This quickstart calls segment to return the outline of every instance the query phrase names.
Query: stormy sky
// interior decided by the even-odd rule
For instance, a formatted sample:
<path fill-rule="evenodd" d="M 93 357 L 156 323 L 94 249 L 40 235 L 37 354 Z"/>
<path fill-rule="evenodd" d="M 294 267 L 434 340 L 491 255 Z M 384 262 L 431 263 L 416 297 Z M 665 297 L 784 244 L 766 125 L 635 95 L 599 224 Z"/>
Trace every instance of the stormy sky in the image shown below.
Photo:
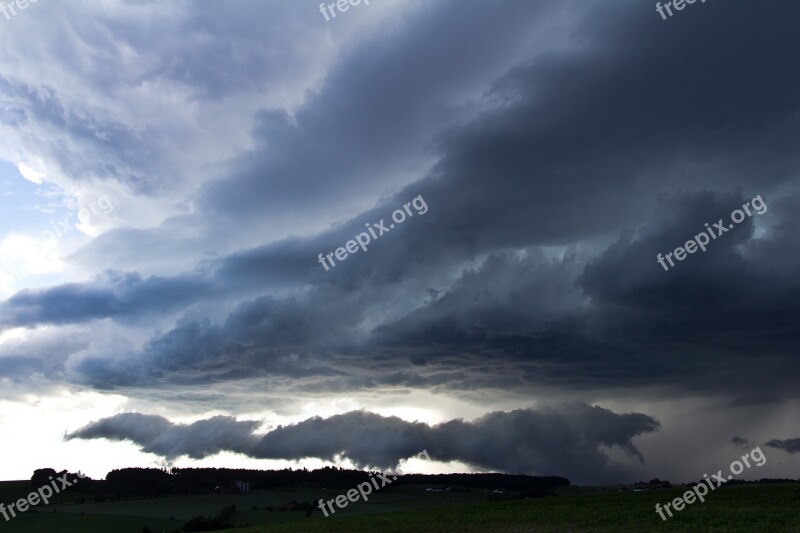
<path fill-rule="evenodd" d="M 665 19 L 646 0 L 372 0 L 326 16 L 316 2 L 272 0 L 191 1 L 43 0 L 0 20 L 0 428 L 0 479 L 26 479 L 36 467 L 79 469 L 95 477 L 125 466 L 348 467 L 394 469 L 425 449 L 432 461 L 411 460 L 407 472 L 487 471 L 566 476 L 575 483 L 619 483 L 653 478 L 691 480 L 724 467 L 754 446 L 762 446 L 768 463 L 742 474 L 743 478 L 800 477 L 800 353 L 800 151 L 800 71 L 797 67 L 799 4 L 788 0 L 695 2 Z M 708 230 L 706 250 L 675 251 Z"/>

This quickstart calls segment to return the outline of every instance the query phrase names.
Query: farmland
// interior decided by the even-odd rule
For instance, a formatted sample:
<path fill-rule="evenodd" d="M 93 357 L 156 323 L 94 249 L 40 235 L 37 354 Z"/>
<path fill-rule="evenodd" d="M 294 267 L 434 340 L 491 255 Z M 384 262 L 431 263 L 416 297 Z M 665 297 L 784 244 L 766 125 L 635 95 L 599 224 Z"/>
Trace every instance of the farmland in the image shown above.
<path fill-rule="evenodd" d="M 63 503 L 23 514 L 1 526 L 5 532 L 131 532 L 180 530 L 188 519 L 200 515 L 210 516 L 227 506 L 236 505 L 233 521 L 239 533 L 307 531 L 311 532 L 358 531 L 553 531 L 739 531 L 800 532 L 800 484 L 763 484 L 726 487 L 712 494 L 705 503 L 691 505 L 664 523 L 653 510 L 657 502 L 663 503 L 681 495 L 681 488 L 641 491 L 621 491 L 615 487 L 564 487 L 556 490 L 557 495 L 544 498 L 487 502 L 487 491 L 476 489 L 457 491 L 429 492 L 424 486 L 410 485 L 395 487 L 371 495 L 369 501 L 354 503 L 325 519 L 317 509 L 309 517 L 305 511 L 280 511 L 280 506 L 293 501 L 299 502 L 334 498 L 341 490 L 319 489 L 258 490 L 247 494 L 199 495 L 130 499 L 76 504 L 85 497 L 78 491 L 63 494 Z M 8 503 L 30 491 L 30 483 L 25 481 L 0 483 L 0 497 Z"/>

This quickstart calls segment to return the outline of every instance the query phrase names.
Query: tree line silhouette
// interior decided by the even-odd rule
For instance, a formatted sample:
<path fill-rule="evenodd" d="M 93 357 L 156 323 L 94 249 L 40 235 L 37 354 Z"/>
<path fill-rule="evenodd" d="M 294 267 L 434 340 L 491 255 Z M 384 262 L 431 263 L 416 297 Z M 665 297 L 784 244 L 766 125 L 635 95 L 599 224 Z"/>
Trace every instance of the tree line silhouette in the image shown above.
<path fill-rule="evenodd" d="M 264 470 L 213 468 L 132 468 L 116 469 L 109 472 L 104 480 L 95 480 L 84 476 L 74 489 L 82 493 L 102 495 L 109 497 L 152 497 L 182 494 L 202 494 L 215 492 L 225 487 L 233 492 L 236 482 L 250 483 L 250 490 L 288 488 L 322 488 L 349 489 L 369 479 L 370 474 L 375 472 L 334 467 L 326 467 L 314 470 L 298 469 Z M 383 491 L 402 484 L 417 484 L 437 486 L 456 486 L 478 489 L 516 491 L 541 491 L 569 485 L 569 480 L 556 476 L 535 476 L 492 473 L 470 474 L 404 474 Z M 41 486 L 50 482 L 49 478 L 64 474 L 51 468 L 35 470 L 31 481 L 34 486 Z M 71 480 L 78 474 L 69 474 Z"/>

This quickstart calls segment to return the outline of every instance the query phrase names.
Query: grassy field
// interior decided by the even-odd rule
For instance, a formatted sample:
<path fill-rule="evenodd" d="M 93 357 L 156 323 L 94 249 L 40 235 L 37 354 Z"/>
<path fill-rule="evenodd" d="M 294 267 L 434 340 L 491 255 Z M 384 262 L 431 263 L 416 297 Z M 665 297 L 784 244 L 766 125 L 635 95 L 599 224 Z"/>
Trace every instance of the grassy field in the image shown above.
<path fill-rule="evenodd" d="M 676 489 L 639 492 L 619 492 L 615 489 L 572 487 L 560 491 L 556 497 L 498 502 L 486 502 L 487 493 L 481 490 L 430 493 L 420 486 L 400 486 L 371 495 L 369 502 L 352 504 L 326 519 L 318 511 L 308 518 L 305 512 L 267 510 L 293 500 L 301 501 L 333 498 L 341 492 L 330 490 L 302 490 L 258 491 L 243 495 L 204 495 L 51 506 L 36 513 L 26 513 L 7 523 L 0 522 L 1 530 L 11 532 L 89 532 L 140 533 L 145 524 L 153 531 L 179 529 L 188 518 L 202 514 L 209 516 L 234 503 L 238 508 L 233 520 L 239 527 L 226 531 L 242 533 L 280 532 L 417 531 L 511 532 L 690 531 L 800 532 L 800 485 L 728 486 L 709 495 L 706 503 L 694 503 L 663 523 L 654 510 L 655 504 L 669 501 L 684 492 Z M 0 498 L 7 504 L 30 490 L 28 482 L 0 483 Z M 72 501 L 82 496 L 78 493 L 72 493 Z"/>
<path fill-rule="evenodd" d="M 0 531 L 14 533 L 102 533 L 106 532 L 133 533 L 141 533 L 142 527 L 146 525 L 154 531 L 171 531 L 182 526 L 183 522 L 151 518 L 143 520 L 139 517 L 132 517 L 109 515 L 89 515 L 58 513 L 26 513 L 4 524 L 0 516 Z"/>
<path fill-rule="evenodd" d="M 454 507 L 400 512 L 367 517 L 333 518 L 304 523 L 301 530 L 289 525 L 269 528 L 270 532 L 290 532 L 294 531 L 321 532 L 378 531 L 395 532 L 408 531 L 519 532 L 524 531 L 547 532 L 639 532 L 643 531 L 718 532 L 731 531 L 764 532 L 800 532 L 800 486 L 794 485 L 728 487 L 714 494 L 704 503 L 689 506 L 664 523 L 653 508 L 657 502 L 663 503 L 680 495 L 681 490 L 660 490 L 640 493 L 594 492 L 541 499 L 490 503 L 486 502 Z M 244 533 L 264 532 L 268 529 L 256 527 L 237 531 Z"/>

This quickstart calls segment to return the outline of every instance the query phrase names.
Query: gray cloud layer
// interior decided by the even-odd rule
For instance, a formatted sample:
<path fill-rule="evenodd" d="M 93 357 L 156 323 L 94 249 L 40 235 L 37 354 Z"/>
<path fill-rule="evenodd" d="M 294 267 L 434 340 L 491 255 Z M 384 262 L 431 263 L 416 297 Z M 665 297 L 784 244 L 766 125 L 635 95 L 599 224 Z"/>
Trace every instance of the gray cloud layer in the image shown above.
<path fill-rule="evenodd" d="M 795 454 L 800 453 L 800 438 L 796 438 L 794 439 L 787 439 L 783 440 L 779 439 L 774 439 L 766 443 L 766 445 L 777 449 L 781 449 L 791 454 Z"/>
<path fill-rule="evenodd" d="M 22 382 L 33 375 L 141 396 L 160 390 L 252 380 L 271 392 L 347 393 L 393 387 L 468 394 L 516 393 L 520 396 L 648 390 L 648 397 L 722 396 L 726 409 L 773 404 L 798 397 L 800 298 L 800 183 L 796 35 L 800 3 L 708 2 L 664 23 L 649 3 L 504 0 L 469 2 L 411 2 L 387 15 L 378 4 L 358 13 L 383 15 L 380 26 L 312 26 L 307 47 L 292 32 L 319 14 L 283 1 L 276 12 L 249 1 L 218 20 L 216 9 L 183 2 L 168 20 L 181 22 L 169 36 L 175 55 L 147 48 L 154 35 L 121 16 L 102 19 L 128 48 L 152 60 L 121 77 L 100 60 L 86 76 L 97 94 L 168 85 L 173 96 L 214 124 L 243 107 L 247 117 L 221 131 L 248 131 L 247 139 L 204 158 L 215 142 L 201 143 L 186 168 L 207 170 L 196 182 L 178 170 L 180 143 L 167 153 L 146 140 L 181 137 L 148 124 L 125 125 L 122 115 L 66 105 L 69 83 L 57 78 L 37 93 L 30 79 L 0 79 L 0 91 L 13 105 L 8 127 L 40 140 L 76 179 L 103 171 L 142 198 L 172 191 L 183 213 L 156 225 L 112 230 L 77 252 L 71 259 L 99 275 L 94 280 L 21 291 L 0 304 L 0 328 L 45 326 L 31 345 L 0 344 L 0 376 Z M 315 260 L 420 194 L 430 208 L 327 273 Z M 746 221 L 666 273 L 655 255 L 671 251 L 757 194 L 765 200 L 769 211 Z M 476 443 L 475 424 L 452 423 L 432 429 L 408 425 L 414 435 L 452 432 Z M 506 468 L 499 461 L 450 447 L 439 453 L 487 467 Z M 542 466 L 511 451 L 518 435 L 510 428 L 510 441 L 487 447 L 505 450 L 519 469 Z M 137 329 L 139 341 L 122 347 L 107 341 L 114 327 Z M 88 45 L 108 43 L 76 18 L 66 20 Z M 286 429 L 270 434 L 273 448 L 300 446 Z M 167 455 L 183 448 L 141 438 L 135 441 Z M 72 326 L 93 330 L 100 323 L 104 332 L 77 340 Z M 540 430 L 544 414 L 518 416 Z M 586 465 L 602 464 L 600 455 L 585 451 Z M 174 172 L 183 189 L 159 178 Z M 374 459 L 351 443 L 360 462 Z M 30 131 L 57 130 L 57 140 Z M 279 105 L 283 93 L 293 94 L 292 104 Z M 388 463 L 401 456 L 398 448 L 384 457 Z M 624 430 L 612 442 L 626 448 Z M 595 434 L 587 450 L 603 440 Z"/>
<path fill-rule="evenodd" d="M 255 136 L 265 143 L 281 142 L 280 150 L 264 147 L 234 163 L 232 176 L 208 187 L 203 215 L 222 223 L 252 224 L 267 200 L 286 202 L 304 216 L 316 209 L 319 197 L 336 204 L 335 192 L 361 187 L 361 177 L 378 171 L 374 162 L 356 172 L 350 164 L 366 152 L 384 162 L 417 131 L 431 131 L 438 161 L 427 176 L 346 221 L 318 233 L 288 237 L 206 261 L 182 275 L 144 277 L 135 272 L 103 276 L 92 282 L 22 292 L 0 305 L 0 319 L 5 326 L 82 323 L 103 318 L 127 323 L 177 315 L 218 300 L 231 310 L 225 320 L 209 321 L 190 313 L 171 331 L 154 335 L 139 351 L 113 355 L 89 351 L 69 364 L 72 379 L 102 388 L 157 381 L 183 383 L 264 374 L 302 378 L 322 375 L 313 367 L 339 367 L 339 387 L 386 383 L 369 377 L 370 359 L 385 357 L 397 362 L 403 373 L 386 378 L 410 386 L 437 382 L 453 387 L 528 385 L 534 383 L 598 388 L 660 385 L 719 393 L 795 395 L 791 369 L 798 369 L 790 347 L 798 341 L 797 228 L 800 199 L 795 180 L 797 130 L 783 126 L 787 110 L 797 107 L 797 76 L 790 44 L 794 34 L 784 26 L 795 6 L 707 5 L 671 31 L 642 32 L 643 7 L 626 2 L 569 11 L 570 26 L 594 46 L 534 53 L 492 80 L 476 116 L 436 132 L 425 113 L 451 95 L 455 82 L 493 74 L 485 64 L 456 61 L 485 8 L 435 9 L 423 15 L 446 26 L 447 42 L 412 26 L 393 35 L 391 46 L 350 51 L 292 120 L 269 113 Z M 669 251 L 755 194 L 762 194 L 770 209 L 759 221 L 749 220 L 666 274 L 655 262 L 656 253 Z M 420 193 L 431 208 L 329 273 L 314 259 Z M 555 11 L 534 9 L 521 2 L 497 2 L 499 17 L 541 23 Z M 739 32 L 755 11 L 776 23 L 770 39 L 755 46 Z M 524 24 L 516 24 L 487 52 L 508 58 L 522 50 Z M 385 58 L 418 57 L 419 35 L 427 35 L 425 46 L 438 51 L 398 71 L 386 68 Z M 413 99 L 390 81 L 417 71 L 426 89 Z M 455 65 L 464 75 L 439 76 L 436 67 Z M 477 364 L 451 364 L 447 354 L 459 354 Z M 487 374 L 479 360 L 488 355 L 498 364 Z M 138 249 L 136 237 L 110 236 Z M 320 158 L 305 152 L 321 146 L 328 155 Z M 388 120 L 388 107 L 409 126 Z M 674 54 L 675 42 L 692 54 Z M 343 108 L 329 103 L 348 101 L 346 121 Z"/>
<path fill-rule="evenodd" d="M 340 457 L 349 459 L 361 467 L 390 468 L 425 449 L 435 461 L 460 461 L 477 468 L 502 472 L 547 475 L 565 475 L 581 481 L 607 481 L 623 473 L 624 467 L 609 460 L 602 448 L 616 446 L 643 462 L 643 458 L 632 441 L 633 437 L 658 430 L 660 424 L 651 417 L 638 413 L 620 414 L 601 408 L 576 403 L 538 410 L 522 409 L 509 412 L 492 412 L 472 422 L 454 420 L 433 426 L 359 411 L 323 418 L 315 417 L 291 426 L 281 426 L 260 437 L 252 433 L 259 423 L 220 416 L 186 425 L 173 424 L 162 417 L 127 413 L 100 420 L 68 435 L 67 439 L 95 439 L 126 440 L 136 443 L 144 451 L 172 459 L 182 456 L 201 458 L 223 451 L 231 451 L 262 459 L 301 459 L 310 457 L 333 461 Z"/>

